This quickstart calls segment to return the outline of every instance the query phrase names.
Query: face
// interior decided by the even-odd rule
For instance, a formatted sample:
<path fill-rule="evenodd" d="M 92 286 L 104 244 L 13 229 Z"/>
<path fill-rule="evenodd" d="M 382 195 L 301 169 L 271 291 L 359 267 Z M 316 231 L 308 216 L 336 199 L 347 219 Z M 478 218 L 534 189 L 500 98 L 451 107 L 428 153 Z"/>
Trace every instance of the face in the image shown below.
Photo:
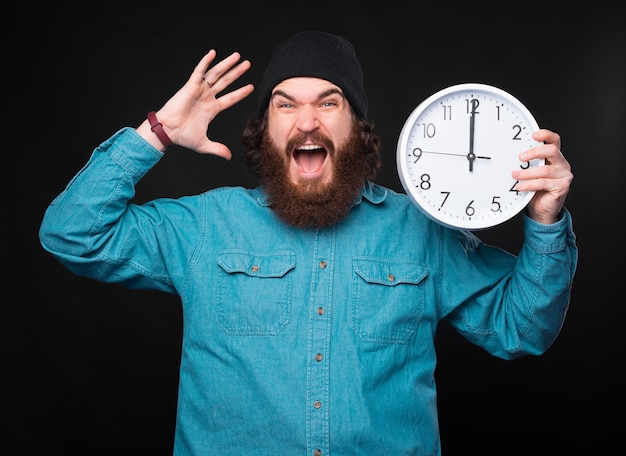
<path fill-rule="evenodd" d="M 334 168 L 337 158 L 335 152 L 337 148 L 345 143 L 351 133 L 353 121 L 352 111 L 340 88 L 330 82 L 321 79 L 300 77 L 288 79 L 278 84 L 273 90 L 268 109 L 268 130 L 270 141 L 285 152 L 284 158 L 288 166 L 288 176 L 296 186 L 324 185 L 332 181 Z"/>
<path fill-rule="evenodd" d="M 356 121 L 349 104 L 338 87 L 328 81 L 312 78 L 294 78 L 285 81 L 275 87 L 268 109 L 268 126 L 263 138 L 263 162 L 259 175 L 261 184 L 269 196 L 271 207 L 285 223 L 302 228 L 318 228 L 335 224 L 347 215 L 359 194 L 371 170 L 369 163 L 363 157 L 363 149 L 356 126 Z"/>

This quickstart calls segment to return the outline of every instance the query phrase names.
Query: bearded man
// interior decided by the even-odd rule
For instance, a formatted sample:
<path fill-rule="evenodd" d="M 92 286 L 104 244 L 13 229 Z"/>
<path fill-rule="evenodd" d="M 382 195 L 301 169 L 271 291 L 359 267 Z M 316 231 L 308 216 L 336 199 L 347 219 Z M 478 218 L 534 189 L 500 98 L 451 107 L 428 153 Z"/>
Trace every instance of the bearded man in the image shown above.
<path fill-rule="evenodd" d="M 206 137 L 209 124 L 216 115 L 253 93 L 251 83 L 226 92 L 251 66 L 236 52 L 213 65 L 217 53 L 212 49 L 202 58 L 184 86 L 136 128 L 124 127 L 95 149 L 87 163 L 46 210 L 40 229 L 41 245 L 74 273 L 101 281 L 122 283 L 129 287 L 160 290 L 181 296 L 183 332 L 176 428 L 173 446 L 174 455 L 439 455 L 441 451 L 437 415 L 435 334 L 440 323 L 449 324 L 473 344 L 504 360 L 543 353 L 557 337 L 568 307 L 577 254 L 570 213 L 563 205 L 574 175 L 560 150 L 560 135 L 545 129 L 533 133 L 541 144 L 525 152 L 525 160 L 545 158 L 545 166 L 517 172 L 518 189 L 537 191 L 524 218 L 525 239 L 518 256 L 482 242 L 471 233 L 440 226 L 422 214 L 405 196 L 373 182 L 381 166 L 380 141 L 369 118 L 362 71 L 353 45 L 343 37 L 319 31 L 305 31 L 278 45 L 258 87 L 258 109 L 243 131 L 244 159 L 260 184 L 255 188 L 225 187 L 175 199 L 163 198 L 140 205 L 130 203 L 136 183 L 167 153 L 176 153 L 171 144 L 231 159 L 231 149 Z"/>

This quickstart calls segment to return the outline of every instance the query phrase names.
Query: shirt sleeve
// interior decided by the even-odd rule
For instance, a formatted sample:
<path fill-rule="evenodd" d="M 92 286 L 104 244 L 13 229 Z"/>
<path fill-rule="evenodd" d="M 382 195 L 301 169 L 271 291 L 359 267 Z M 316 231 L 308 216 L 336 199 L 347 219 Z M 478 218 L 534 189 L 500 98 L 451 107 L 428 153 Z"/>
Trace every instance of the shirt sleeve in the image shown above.
<path fill-rule="evenodd" d="M 107 282 L 118 282 L 132 288 L 151 288 L 174 292 L 165 264 L 155 252 L 159 252 L 157 228 L 161 211 L 158 205 L 134 205 L 128 203 L 135 193 L 135 184 L 162 158 L 163 153 L 154 148 L 136 133 L 134 129 L 128 127 L 120 130 L 94 150 L 86 164 L 70 181 L 63 191 L 56 197 L 45 211 L 39 231 L 41 246 L 74 273 Z"/>
<path fill-rule="evenodd" d="M 454 242 L 442 250 L 441 262 L 444 272 L 441 279 L 441 307 L 446 314 L 445 320 L 468 340 L 496 356 L 506 359 L 512 359 L 529 354 L 538 355 L 545 352 L 555 340 L 561 329 L 569 306 L 572 286 L 578 258 L 578 252 L 570 213 L 564 208 L 560 220 L 552 225 L 542 225 L 524 215 L 524 228 L 525 238 L 518 256 L 508 254 L 495 247 L 486 245 L 465 232 L 465 238 L 458 233 Z M 448 249 L 463 251 L 454 256 L 461 261 L 446 261 Z"/>

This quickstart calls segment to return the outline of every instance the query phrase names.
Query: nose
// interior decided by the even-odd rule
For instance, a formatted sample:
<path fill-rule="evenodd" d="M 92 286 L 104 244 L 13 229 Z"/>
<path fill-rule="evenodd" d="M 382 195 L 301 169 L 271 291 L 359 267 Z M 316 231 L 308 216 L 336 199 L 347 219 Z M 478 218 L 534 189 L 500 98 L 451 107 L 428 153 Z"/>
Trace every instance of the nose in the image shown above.
<path fill-rule="evenodd" d="M 296 127 L 301 131 L 306 133 L 311 132 L 318 128 L 319 122 L 318 114 L 314 106 L 309 104 L 305 104 L 301 106 L 297 115 Z"/>

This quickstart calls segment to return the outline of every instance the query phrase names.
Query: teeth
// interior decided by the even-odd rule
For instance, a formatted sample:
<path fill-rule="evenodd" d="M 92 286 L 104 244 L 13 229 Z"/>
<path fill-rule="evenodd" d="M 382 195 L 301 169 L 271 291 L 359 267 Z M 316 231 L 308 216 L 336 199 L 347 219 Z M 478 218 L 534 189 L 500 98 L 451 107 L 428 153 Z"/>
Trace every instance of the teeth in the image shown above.
<path fill-rule="evenodd" d="M 322 148 L 318 145 L 303 145 L 298 148 L 298 150 L 311 150 L 320 149 Z"/>

